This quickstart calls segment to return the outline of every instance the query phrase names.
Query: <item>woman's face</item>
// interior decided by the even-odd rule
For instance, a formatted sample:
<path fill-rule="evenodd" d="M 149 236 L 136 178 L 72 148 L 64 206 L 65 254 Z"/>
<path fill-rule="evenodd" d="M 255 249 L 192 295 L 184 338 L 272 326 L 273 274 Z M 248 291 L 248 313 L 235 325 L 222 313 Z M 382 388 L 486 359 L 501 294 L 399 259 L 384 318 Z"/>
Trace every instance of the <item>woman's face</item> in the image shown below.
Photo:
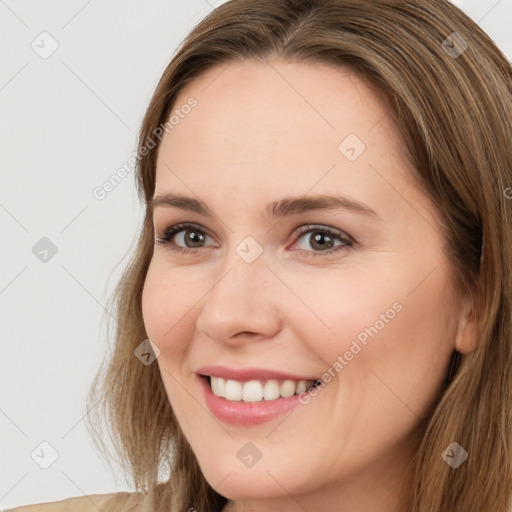
<path fill-rule="evenodd" d="M 158 154 L 155 196 L 172 194 L 205 204 L 211 215 L 187 207 L 185 201 L 156 205 L 153 216 L 156 239 L 163 237 L 166 229 L 180 223 L 194 223 L 179 230 L 165 245 L 156 243 L 143 290 L 143 313 L 147 336 L 161 350 L 157 362 L 172 408 L 208 482 L 222 495 L 262 510 L 298 510 L 302 507 L 346 503 L 346 510 L 394 510 L 398 503 L 396 495 L 413 453 L 412 434 L 440 390 L 453 349 L 466 349 L 459 327 L 460 314 L 449 291 L 450 271 L 443 249 L 439 219 L 430 200 L 414 185 L 413 171 L 404 159 L 403 144 L 385 104 L 353 73 L 323 65 L 288 63 L 277 59 L 264 64 L 250 61 L 216 67 L 186 86 L 175 101 L 172 128 L 164 135 Z M 216 374 L 204 366 L 221 366 L 228 370 L 258 369 L 286 373 L 294 379 L 309 378 L 323 381 L 315 393 L 255 402 L 212 397 L 199 373 Z M 255 374 L 247 373 L 227 386 L 232 399 Z M 262 389 L 275 390 L 265 379 L 253 386 L 256 398 Z M 324 196 L 346 198 L 338 204 L 319 199 Z M 215 402 L 220 412 L 213 412 L 209 402 Z"/>

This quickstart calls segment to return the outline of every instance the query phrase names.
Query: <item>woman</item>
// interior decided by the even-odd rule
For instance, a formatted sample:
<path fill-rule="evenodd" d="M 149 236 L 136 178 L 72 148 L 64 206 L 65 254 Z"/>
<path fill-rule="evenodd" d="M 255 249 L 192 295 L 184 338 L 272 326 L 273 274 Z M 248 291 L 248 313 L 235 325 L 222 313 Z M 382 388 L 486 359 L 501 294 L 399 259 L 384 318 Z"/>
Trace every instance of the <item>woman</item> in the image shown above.
<path fill-rule="evenodd" d="M 27 510 L 254 511 L 336 510 L 393 512 L 508 511 L 512 495 L 511 376 L 512 290 L 512 66 L 487 35 L 463 13 L 447 1 L 335 0 L 231 0 L 213 11 L 188 36 L 162 76 L 144 118 L 139 139 L 138 191 L 147 208 L 137 250 L 116 291 L 118 335 L 106 371 L 98 374 L 89 397 L 90 406 L 101 400 L 115 447 L 138 492 L 79 497 L 33 507 Z M 102 415 L 89 425 L 106 454 L 99 432 Z"/>

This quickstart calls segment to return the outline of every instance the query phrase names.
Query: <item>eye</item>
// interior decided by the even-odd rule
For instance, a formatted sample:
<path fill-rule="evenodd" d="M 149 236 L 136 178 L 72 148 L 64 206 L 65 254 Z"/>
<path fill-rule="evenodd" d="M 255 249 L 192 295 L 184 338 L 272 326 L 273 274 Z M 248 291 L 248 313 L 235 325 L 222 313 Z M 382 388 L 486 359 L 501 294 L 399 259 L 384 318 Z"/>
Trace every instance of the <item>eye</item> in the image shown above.
<path fill-rule="evenodd" d="M 325 227 L 313 225 L 307 225 L 300 228 L 295 232 L 294 237 L 302 238 L 305 235 L 312 235 L 314 236 L 304 237 L 308 245 L 319 250 L 312 251 L 308 250 L 302 250 L 299 252 L 303 252 L 309 256 L 317 257 L 315 256 L 329 255 L 352 246 L 354 245 L 354 241 L 342 232 Z M 341 243 L 337 247 L 334 244 L 335 240 Z"/>
<path fill-rule="evenodd" d="M 170 248 L 172 250 L 187 253 L 197 253 L 201 247 L 195 248 L 194 244 L 199 244 L 203 242 L 208 235 L 198 225 L 191 223 L 180 223 L 166 228 L 162 234 L 157 238 L 156 243 L 160 245 L 166 246 L 172 241 Z M 185 247 L 180 246 L 176 246 L 176 244 L 173 240 L 175 237 L 185 243 Z M 188 243 L 192 244 L 191 247 L 186 247 Z M 184 235 L 180 236 L 183 231 Z"/>
<path fill-rule="evenodd" d="M 308 256 L 314 256 L 329 255 L 354 245 L 354 241 L 347 235 L 342 232 L 325 227 L 313 225 L 305 225 L 297 230 L 292 237 L 299 239 L 308 234 L 315 234 L 306 239 L 308 244 L 313 250 L 301 249 L 298 251 L 304 253 Z M 209 236 L 206 232 L 197 225 L 192 223 L 180 223 L 167 228 L 157 237 L 156 244 L 164 246 L 169 246 L 170 250 L 180 252 L 186 254 L 197 254 L 203 247 L 202 245 Z M 337 240 L 341 244 L 333 245 Z M 179 242 L 184 245 L 176 245 Z"/>

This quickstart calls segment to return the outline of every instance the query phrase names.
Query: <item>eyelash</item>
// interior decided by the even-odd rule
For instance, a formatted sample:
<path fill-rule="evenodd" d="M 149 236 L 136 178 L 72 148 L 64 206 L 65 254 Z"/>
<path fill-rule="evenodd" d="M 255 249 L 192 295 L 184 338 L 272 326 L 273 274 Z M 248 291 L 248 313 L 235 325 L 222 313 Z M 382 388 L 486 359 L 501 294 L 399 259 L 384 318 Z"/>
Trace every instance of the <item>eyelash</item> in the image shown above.
<path fill-rule="evenodd" d="M 324 251 L 314 251 L 298 250 L 298 252 L 304 253 L 308 256 L 316 257 L 323 255 L 330 255 L 343 249 L 346 249 L 354 245 L 353 240 L 348 237 L 343 235 L 338 232 L 328 228 L 315 225 L 305 225 L 294 232 L 295 237 L 299 238 L 303 235 L 308 233 L 317 231 L 326 234 L 335 239 L 343 243 L 344 245 L 334 247 Z M 193 229 L 207 236 L 210 236 L 196 224 L 190 223 L 180 223 L 167 228 L 157 237 L 156 244 L 164 246 L 168 245 L 173 237 L 181 231 L 185 231 L 189 229 Z M 195 254 L 204 248 L 186 248 L 174 245 L 168 248 L 171 250 L 180 252 L 184 254 Z"/>

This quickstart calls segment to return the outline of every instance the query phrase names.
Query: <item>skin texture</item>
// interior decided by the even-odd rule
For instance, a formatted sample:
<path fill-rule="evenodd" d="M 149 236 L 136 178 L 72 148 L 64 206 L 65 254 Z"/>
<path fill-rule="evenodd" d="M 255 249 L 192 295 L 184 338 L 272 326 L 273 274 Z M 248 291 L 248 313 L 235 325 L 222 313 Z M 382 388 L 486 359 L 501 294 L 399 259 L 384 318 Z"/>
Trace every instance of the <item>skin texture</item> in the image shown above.
<path fill-rule="evenodd" d="M 143 290 L 143 312 L 147 335 L 162 351 L 157 360 L 171 405 L 209 483 L 230 501 L 224 510 L 271 511 L 336 510 L 344 512 L 398 512 L 407 501 L 412 434 L 440 390 L 453 349 L 466 353 L 475 349 L 475 330 L 469 300 L 450 294 L 450 271 L 435 207 L 414 180 L 414 174 L 403 155 L 403 143 L 383 100 L 353 72 L 320 64 L 297 64 L 275 59 L 263 64 L 252 61 L 215 67 L 182 89 L 173 108 L 185 104 L 192 95 L 198 105 L 163 137 L 158 156 L 156 194 L 177 193 L 204 200 L 216 216 L 212 218 L 166 206 L 154 209 L 154 225 L 157 238 L 170 226 L 184 221 L 199 224 L 207 237 L 196 244 L 186 228 L 172 239 L 177 246 L 199 250 L 189 256 L 157 243 Z M 365 328 L 377 325 L 378 331 L 335 375 L 311 402 L 261 426 L 237 426 L 217 420 L 207 408 L 194 373 L 201 365 L 218 364 L 234 367 L 258 367 L 320 377 L 342 357 Z M 279 219 L 266 217 L 266 203 L 288 196 L 300 197 L 320 194 L 343 195 L 372 207 L 378 218 L 343 209 L 313 211 Z M 326 255 L 313 237 L 326 226 L 352 238 L 354 245 L 348 248 L 335 239 L 325 238 L 337 252 Z M 355 134 L 367 148 L 352 162 L 337 148 L 348 134 Z M 250 235 L 265 251 L 250 264 L 240 257 L 235 248 Z M 251 469 L 242 464 L 236 453 L 249 441 L 261 452 L 261 458 Z M 296 236 L 297 228 L 313 223 L 317 230 Z M 401 307 L 390 320 L 392 306 Z"/>

